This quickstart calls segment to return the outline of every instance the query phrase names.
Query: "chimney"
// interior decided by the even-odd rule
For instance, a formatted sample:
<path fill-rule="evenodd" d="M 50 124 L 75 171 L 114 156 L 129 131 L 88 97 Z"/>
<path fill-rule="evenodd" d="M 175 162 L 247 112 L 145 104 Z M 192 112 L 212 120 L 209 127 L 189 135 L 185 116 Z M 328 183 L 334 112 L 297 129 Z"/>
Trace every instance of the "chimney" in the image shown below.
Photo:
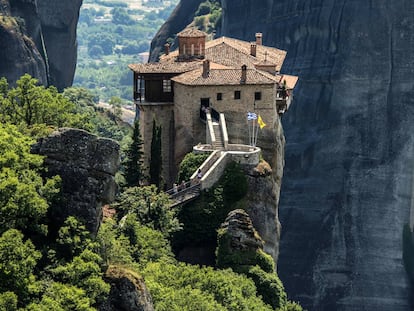
<path fill-rule="evenodd" d="M 247 67 L 246 65 L 242 65 L 241 70 L 241 81 L 239 81 L 243 84 L 246 83 L 247 77 Z"/>
<path fill-rule="evenodd" d="M 202 76 L 203 78 L 207 78 L 209 74 L 210 68 L 210 61 L 206 59 L 206 60 L 203 61 L 203 69 Z"/>
<path fill-rule="evenodd" d="M 262 40 L 263 34 L 261 33 L 256 33 L 256 44 L 258 45 L 262 45 Z"/>
<path fill-rule="evenodd" d="M 170 45 L 171 44 L 167 43 L 164 45 L 165 51 L 165 55 L 169 55 L 170 51 Z"/>
<path fill-rule="evenodd" d="M 250 55 L 256 57 L 257 46 L 256 42 L 251 42 L 251 48 Z"/>

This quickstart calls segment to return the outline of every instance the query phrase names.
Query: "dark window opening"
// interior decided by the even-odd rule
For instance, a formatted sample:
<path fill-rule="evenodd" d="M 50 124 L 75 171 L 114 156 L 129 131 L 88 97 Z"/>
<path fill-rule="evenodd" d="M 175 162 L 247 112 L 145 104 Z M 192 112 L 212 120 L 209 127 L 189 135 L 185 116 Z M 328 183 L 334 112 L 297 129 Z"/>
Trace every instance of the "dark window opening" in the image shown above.
<path fill-rule="evenodd" d="M 235 91 L 234 94 L 234 99 L 240 99 L 241 97 L 241 91 Z"/>
<path fill-rule="evenodd" d="M 261 92 L 255 92 L 254 97 L 255 100 L 261 100 L 262 95 Z"/>
<path fill-rule="evenodd" d="M 207 108 L 208 109 L 209 109 L 210 103 L 210 99 L 208 98 L 200 98 L 200 118 L 205 121 L 206 119 Z"/>
<path fill-rule="evenodd" d="M 217 95 L 216 99 L 218 100 L 222 100 L 222 95 L 224 94 L 220 93 L 217 93 Z"/>

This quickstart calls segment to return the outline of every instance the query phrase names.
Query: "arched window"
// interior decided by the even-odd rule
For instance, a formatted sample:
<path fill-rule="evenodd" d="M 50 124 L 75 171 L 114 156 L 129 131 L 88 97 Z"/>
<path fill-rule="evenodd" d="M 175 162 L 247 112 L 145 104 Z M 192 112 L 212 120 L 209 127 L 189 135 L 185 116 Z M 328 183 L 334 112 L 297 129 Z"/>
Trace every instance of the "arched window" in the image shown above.
<path fill-rule="evenodd" d="M 194 56 L 194 44 L 191 44 L 191 55 Z"/>

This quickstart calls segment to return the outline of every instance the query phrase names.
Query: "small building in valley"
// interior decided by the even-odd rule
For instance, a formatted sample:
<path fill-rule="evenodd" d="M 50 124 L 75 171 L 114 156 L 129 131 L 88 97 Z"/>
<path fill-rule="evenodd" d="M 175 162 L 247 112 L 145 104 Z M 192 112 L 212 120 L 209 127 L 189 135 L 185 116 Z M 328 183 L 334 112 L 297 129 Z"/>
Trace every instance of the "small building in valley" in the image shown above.
<path fill-rule="evenodd" d="M 139 117 L 141 133 L 144 143 L 144 163 L 149 163 L 154 119 L 156 124 L 162 128 L 162 170 L 165 183 L 171 185 L 176 175 L 178 165 L 186 153 L 190 152 L 194 145 L 211 142 L 213 134 L 209 133 L 206 117 L 207 111 L 213 122 L 219 123 L 225 120 L 225 129 L 215 133 L 215 137 L 222 142 L 226 136 L 233 144 L 248 144 L 247 112 L 252 112 L 260 116 L 268 126 L 264 130 L 272 130 L 273 125 L 289 108 L 293 95 L 292 91 L 297 81 L 297 77 L 279 73 L 286 55 L 285 51 L 262 45 L 262 33 L 257 33 L 255 42 L 250 42 L 224 37 L 208 41 L 205 33 L 193 28 L 188 28 L 178 34 L 178 50 L 170 52 L 170 46 L 165 44 L 165 52 L 157 63 L 135 64 L 128 65 L 134 74 L 134 99 Z M 217 148 L 226 148 L 224 143 Z"/>

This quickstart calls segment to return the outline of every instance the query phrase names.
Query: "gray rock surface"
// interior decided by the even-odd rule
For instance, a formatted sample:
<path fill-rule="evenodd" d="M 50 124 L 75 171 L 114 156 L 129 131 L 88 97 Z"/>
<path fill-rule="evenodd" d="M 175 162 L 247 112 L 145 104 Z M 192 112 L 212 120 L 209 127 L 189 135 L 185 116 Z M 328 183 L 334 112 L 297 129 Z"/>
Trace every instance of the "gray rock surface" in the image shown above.
<path fill-rule="evenodd" d="M 104 276 L 105 281 L 111 285 L 109 296 L 104 304 L 97 309 L 100 311 L 154 311 L 154 309 L 151 296 L 142 278 L 135 273 L 118 266 L 110 266 Z"/>
<path fill-rule="evenodd" d="M 224 0 L 223 35 L 247 39 L 255 32 L 263 32 L 263 44 L 276 46 L 289 52 L 282 71 L 300 76 L 293 105 L 283 120 L 286 138 L 286 162 L 279 210 L 282 228 L 279 262 L 279 274 L 291 298 L 299 301 L 310 310 L 410 310 L 410 289 L 402 262 L 401 240 L 403 224 L 408 222 L 412 197 L 414 151 L 413 153 L 414 114 L 412 77 L 414 70 L 414 2 L 407 0 L 385 1 L 307 0 L 279 1 L 234 1 Z"/>
<path fill-rule="evenodd" d="M 9 1 L 4 0 L 0 0 L 0 12 L 1 16 L 0 21 L 0 77 L 6 77 L 11 84 L 20 78 L 23 74 L 28 73 L 39 79 L 40 83 L 47 84 L 47 75 L 46 64 L 44 60 L 43 50 L 39 50 L 41 40 L 40 23 L 36 5 L 34 1 L 26 1 L 16 0 L 10 5 Z"/>
<path fill-rule="evenodd" d="M 218 231 L 218 236 L 219 243 L 217 251 L 217 265 L 222 268 L 227 267 L 231 267 L 237 271 L 238 266 L 253 266 L 257 264 L 257 259 L 255 255 L 258 250 L 263 250 L 263 241 L 257 233 L 247 212 L 241 209 L 237 209 L 230 212 Z"/>
<path fill-rule="evenodd" d="M 282 231 L 278 271 L 290 297 L 301 302 L 307 309 L 320 311 L 329 310 L 410 310 L 410 288 L 402 263 L 402 225 L 409 222 L 410 206 L 413 202 L 414 146 L 414 106 L 412 102 L 414 91 L 412 80 L 414 69 L 414 2 L 410 0 L 379 1 L 347 0 L 265 0 L 261 1 L 245 0 L 236 1 L 222 0 L 224 11 L 221 34 L 250 41 L 254 32 L 263 32 L 263 44 L 277 47 L 288 51 L 282 72 L 298 75 L 300 79 L 295 91 L 294 103 L 282 121 L 287 141 L 285 158 L 286 162 L 279 209 Z M 182 5 L 192 0 L 181 0 Z"/>
<path fill-rule="evenodd" d="M 0 77 L 6 77 L 12 86 L 21 75 L 28 73 L 39 80 L 39 82 L 45 85 L 53 84 L 60 90 L 72 84 L 76 65 L 77 50 L 76 39 L 76 29 L 82 0 L 64 0 L 60 1 L 44 0 L 0 0 Z"/>
<path fill-rule="evenodd" d="M 40 19 L 42 27 L 44 42 L 48 57 L 47 59 L 49 67 L 50 80 L 49 83 L 55 86 L 60 90 L 72 85 L 76 67 L 77 55 L 77 48 L 76 33 L 79 16 L 79 11 L 82 4 L 82 0 L 67 0 L 63 1 L 49 0 L 37 0 Z"/>
<path fill-rule="evenodd" d="M 279 246 L 281 227 L 278 215 L 278 208 L 280 189 L 280 180 L 274 180 L 278 170 L 282 174 L 283 172 L 283 165 L 279 170 L 275 167 L 273 171 L 267 162 L 262 162 L 247 174 L 248 186 L 248 192 L 246 198 L 246 209 L 255 228 L 264 242 L 263 250 L 272 256 L 276 264 L 277 263 L 279 252 Z M 283 154 L 279 157 L 283 160 Z"/>
<path fill-rule="evenodd" d="M 66 128 L 62 128 L 45 138 L 40 139 L 32 148 L 32 152 L 46 156 L 45 162 L 48 176 L 60 175 L 62 179 L 62 200 L 53 205 L 50 210 L 50 218 L 53 219 L 52 226 L 58 228 L 68 216 L 75 216 L 85 221 L 87 229 L 95 235 L 102 219 L 102 206 L 110 202 L 114 199 L 116 188 L 114 177 L 119 165 L 119 144 L 111 139 L 101 138 L 82 130 Z"/>

